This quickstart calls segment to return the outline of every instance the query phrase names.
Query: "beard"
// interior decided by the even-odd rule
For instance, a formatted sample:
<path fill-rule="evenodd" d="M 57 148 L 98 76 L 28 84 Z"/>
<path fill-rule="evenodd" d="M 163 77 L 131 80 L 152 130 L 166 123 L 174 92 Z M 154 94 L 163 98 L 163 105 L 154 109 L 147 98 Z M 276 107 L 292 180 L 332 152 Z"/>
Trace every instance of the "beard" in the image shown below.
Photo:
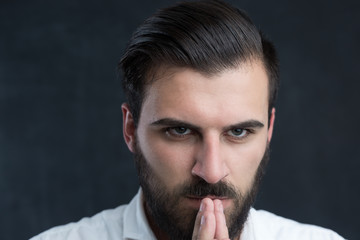
<path fill-rule="evenodd" d="M 192 239 L 193 230 L 196 217 L 198 210 L 192 209 L 183 205 L 182 200 L 188 196 L 204 197 L 210 195 L 218 197 L 225 197 L 233 200 L 233 208 L 225 209 L 225 213 L 230 239 L 234 239 L 240 235 L 248 216 L 249 211 L 255 200 L 261 180 L 265 172 L 265 169 L 269 159 L 269 146 L 267 145 L 264 155 L 257 169 L 249 191 L 245 193 L 243 193 L 230 183 L 223 181 L 214 184 L 210 184 L 198 177 L 196 177 L 179 185 L 169 192 L 164 184 L 158 177 L 148 163 L 137 143 L 135 149 L 134 157 L 140 185 L 143 191 L 145 212 L 159 230 L 174 240 L 187 240 Z"/>

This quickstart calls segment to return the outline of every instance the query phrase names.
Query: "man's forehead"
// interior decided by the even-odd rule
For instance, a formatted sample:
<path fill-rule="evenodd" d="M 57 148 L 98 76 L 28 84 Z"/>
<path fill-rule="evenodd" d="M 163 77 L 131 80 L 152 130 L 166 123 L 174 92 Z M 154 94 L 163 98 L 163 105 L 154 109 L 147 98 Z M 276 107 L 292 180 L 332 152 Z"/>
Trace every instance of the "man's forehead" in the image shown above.
<path fill-rule="evenodd" d="M 164 63 L 153 67 L 149 70 L 146 77 L 145 86 L 145 94 L 147 91 L 156 81 L 157 83 L 160 79 L 163 83 L 172 79 L 174 75 L 182 72 L 189 71 L 196 73 L 210 80 L 219 76 L 227 72 L 236 70 L 241 69 L 245 73 L 249 71 L 259 71 L 263 72 L 267 74 L 263 61 L 257 58 L 249 60 L 235 64 L 235 67 L 223 67 L 221 66 L 209 69 L 205 71 L 187 66 L 176 66 Z M 267 75 L 267 81 L 263 83 L 268 87 L 269 83 Z"/>
<path fill-rule="evenodd" d="M 150 117 L 149 121 L 155 121 L 161 118 L 173 118 L 193 123 L 199 120 L 205 125 L 225 125 L 247 120 L 252 119 L 262 120 L 266 119 L 268 107 L 268 80 L 264 68 L 258 64 L 249 64 L 240 66 L 236 69 L 230 69 L 209 77 L 188 68 L 173 68 L 165 71 L 161 78 L 157 79 L 148 87 L 142 110 L 146 117 Z M 206 117 L 206 121 L 202 120 Z"/>

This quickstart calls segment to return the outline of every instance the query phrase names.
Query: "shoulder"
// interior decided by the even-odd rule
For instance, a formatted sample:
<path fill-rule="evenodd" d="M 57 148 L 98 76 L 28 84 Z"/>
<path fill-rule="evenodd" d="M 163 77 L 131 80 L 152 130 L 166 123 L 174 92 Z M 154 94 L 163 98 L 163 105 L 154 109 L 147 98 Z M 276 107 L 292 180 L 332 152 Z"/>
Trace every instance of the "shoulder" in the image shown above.
<path fill-rule="evenodd" d="M 134 197 L 129 204 L 120 206 L 117 208 L 103 211 L 90 218 L 84 218 L 76 223 L 71 223 L 63 226 L 55 227 L 38 235 L 29 240 L 112 240 L 129 239 L 154 240 L 155 238 L 147 222 L 142 202 L 142 192 L 140 188 L 138 192 Z"/>
<path fill-rule="evenodd" d="M 30 239 L 31 240 L 86 240 L 111 239 L 115 239 L 118 238 L 119 240 L 122 233 L 123 223 L 123 216 L 127 205 L 123 205 L 113 209 L 105 210 L 91 217 L 86 217 L 77 222 L 67 224 L 62 226 L 58 226 L 50 229 Z M 118 235 L 118 237 L 114 238 L 113 234 L 114 235 Z"/>
<path fill-rule="evenodd" d="M 336 233 L 331 230 L 327 229 L 317 226 L 308 224 L 304 224 L 288 219 L 281 217 L 269 212 L 262 210 L 258 210 L 252 209 L 249 216 L 250 221 L 249 222 L 250 227 L 253 228 L 254 233 L 261 239 L 268 239 L 271 235 L 271 239 L 282 240 L 315 240 L 319 239 L 326 240 L 343 240 L 343 238 Z"/>

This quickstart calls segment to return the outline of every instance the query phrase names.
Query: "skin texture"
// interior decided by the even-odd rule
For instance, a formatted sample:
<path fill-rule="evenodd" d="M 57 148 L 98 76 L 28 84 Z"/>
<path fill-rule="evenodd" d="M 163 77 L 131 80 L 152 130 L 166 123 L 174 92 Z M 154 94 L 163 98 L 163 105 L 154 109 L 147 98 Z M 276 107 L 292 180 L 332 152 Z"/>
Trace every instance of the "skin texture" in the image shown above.
<path fill-rule="evenodd" d="M 241 64 L 238 68 L 226 70 L 213 76 L 207 76 L 193 70 L 184 68 L 171 68 L 161 73 L 155 81 L 147 89 L 141 112 L 137 130 L 127 103 L 122 105 L 124 124 L 124 138 L 130 150 L 135 153 L 137 146 L 141 151 L 144 158 L 158 181 L 169 194 L 185 182 L 190 182 L 197 178 L 212 184 L 223 182 L 231 184 L 241 195 L 246 195 L 252 188 L 255 174 L 264 155 L 265 150 L 271 139 L 275 115 L 274 108 L 268 122 L 268 78 L 261 62 L 255 61 Z M 235 211 L 234 200 L 230 198 L 221 198 L 209 195 L 197 199 L 190 196 L 181 196 L 173 207 L 180 217 L 191 210 L 198 211 L 193 230 L 193 239 L 228 239 L 227 223 L 230 215 Z M 146 209 L 150 225 L 158 239 L 168 239 L 154 221 Z"/>

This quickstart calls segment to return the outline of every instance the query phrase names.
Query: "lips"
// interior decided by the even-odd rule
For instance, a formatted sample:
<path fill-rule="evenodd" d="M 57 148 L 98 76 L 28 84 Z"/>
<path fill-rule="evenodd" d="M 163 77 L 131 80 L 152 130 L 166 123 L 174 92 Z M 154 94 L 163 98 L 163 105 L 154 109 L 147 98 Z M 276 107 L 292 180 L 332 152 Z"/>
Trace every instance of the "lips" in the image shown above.
<path fill-rule="evenodd" d="M 218 199 L 219 200 L 222 202 L 224 208 L 226 208 L 230 206 L 232 202 L 232 201 L 230 198 L 222 196 L 206 195 L 208 196 L 196 196 L 188 195 L 190 196 L 186 196 L 187 204 L 191 207 L 197 209 L 199 209 L 201 202 L 204 198 L 208 198 L 212 200 Z"/>
<path fill-rule="evenodd" d="M 205 198 L 209 198 L 209 199 L 213 200 L 217 199 L 222 200 L 228 199 L 228 197 L 220 196 L 209 195 L 205 196 L 193 196 L 190 195 L 186 197 L 188 198 L 196 200 L 201 200 Z"/>

